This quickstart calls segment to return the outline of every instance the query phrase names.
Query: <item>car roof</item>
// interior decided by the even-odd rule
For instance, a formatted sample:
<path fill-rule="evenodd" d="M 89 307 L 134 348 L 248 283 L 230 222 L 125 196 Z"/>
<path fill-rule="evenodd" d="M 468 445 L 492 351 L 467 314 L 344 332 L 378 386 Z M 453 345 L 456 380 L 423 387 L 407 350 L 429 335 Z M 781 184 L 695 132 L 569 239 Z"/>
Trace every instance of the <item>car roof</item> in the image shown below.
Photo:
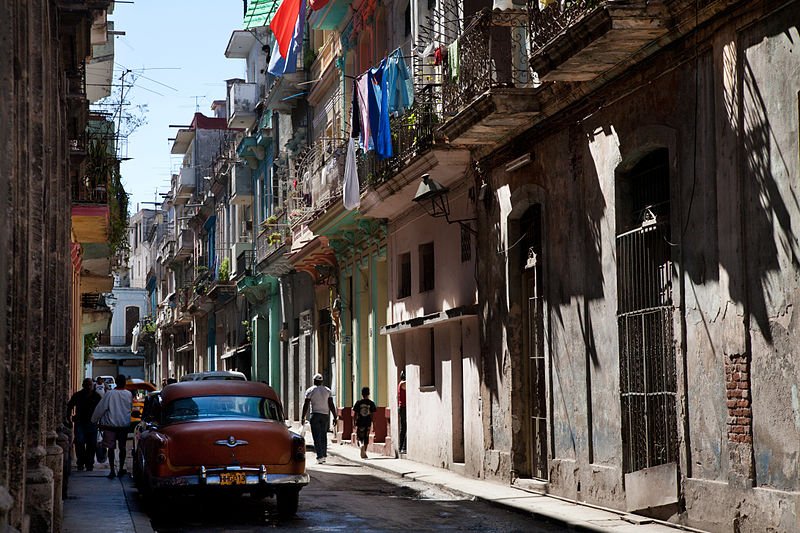
<path fill-rule="evenodd" d="M 180 382 L 168 385 L 160 392 L 164 403 L 183 398 L 189 398 L 199 396 L 228 395 L 233 396 L 259 396 L 268 398 L 280 403 L 278 396 L 272 388 L 265 384 L 260 382 L 233 380 L 200 380 Z"/>
<path fill-rule="evenodd" d="M 207 371 L 201 372 L 187 374 L 181 377 L 180 381 L 183 382 L 197 380 L 214 380 L 212 379 L 222 380 L 226 379 L 233 380 L 246 380 L 246 376 L 242 373 L 237 371 Z"/>
<path fill-rule="evenodd" d="M 141 390 L 154 391 L 158 388 L 150 382 L 137 378 L 131 378 L 126 381 L 125 390 Z"/>

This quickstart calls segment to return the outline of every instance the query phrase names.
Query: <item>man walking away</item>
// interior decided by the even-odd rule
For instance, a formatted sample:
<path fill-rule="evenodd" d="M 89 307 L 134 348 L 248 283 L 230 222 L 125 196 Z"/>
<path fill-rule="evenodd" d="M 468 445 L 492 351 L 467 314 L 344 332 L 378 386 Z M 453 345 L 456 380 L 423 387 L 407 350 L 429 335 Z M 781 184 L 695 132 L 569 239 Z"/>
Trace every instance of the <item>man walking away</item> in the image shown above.
<path fill-rule="evenodd" d="M 98 424 L 103 433 L 103 441 L 102 445 L 108 449 L 108 456 L 110 471 L 108 478 L 113 480 L 117 475 L 122 478 L 127 472 L 125 468 L 127 434 L 130 427 L 130 419 L 132 407 L 132 393 L 125 389 L 127 378 L 123 375 L 119 375 L 116 379 L 117 388 L 107 391 L 94 411 L 91 421 Z M 115 461 L 114 450 L 117 445 L 119 449 L 119 471 L 115 474 Z"/>
<path fill-rule="evenodd" d="M 327 455 L 327 432 L 330 420 L 329 413 L 333 413 L 333 423 L 335 427 L 337 419 L 337 411 L 332 398 L 331 390 L 327 387 L 322 385 L 323 376 L 318 373 L 313 376 L 314 385 L 306 390 L 301 422 L 304 424 L 311 407 L 311 413 L 309 418 L 318 463 L 325 464 Z"/>
<path fill-rule="evenodd" d="M 369 399 L 370 393 L 369 387 L 363 387 L 361 392 L 363 397 L 353 406 L 353 411 L 356 416 L 357 437 L 361 448 L 361 458 L 367 459 L 367 448 L 369 439 L 369 435 L 372 424 L 373 415 L 377 408 L 374 402 Z"/>
<path fill-rule="evenodd" d="M 97 440 L 97 427 L 91 420 L 93 412 L 101 400 L 101 396 L 96 392 L 91 378 L 85 378 L 82 383 L 82 389 L 72 395 L 67 405 L 70 414 L 74 408 L 75 414 L 71 417 L 74 423 L 75 439 L 75 449 L 78 471 L 93 471 L 95 451 Z"/>

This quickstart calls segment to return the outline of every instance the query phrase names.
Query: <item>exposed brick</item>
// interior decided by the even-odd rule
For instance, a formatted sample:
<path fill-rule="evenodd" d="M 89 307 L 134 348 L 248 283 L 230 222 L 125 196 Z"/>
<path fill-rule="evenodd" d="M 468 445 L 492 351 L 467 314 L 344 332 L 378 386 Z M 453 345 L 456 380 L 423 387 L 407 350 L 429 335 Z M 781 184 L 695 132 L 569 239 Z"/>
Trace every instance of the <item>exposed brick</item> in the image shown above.
<path fill-rule="evenodd" d="M 736 389 L 736 383 L 732 381 L 728 381 L 726 385 L 727 390 Z"/>
<path fill-rule="evenodd" d="M 737 406 L 740 407 L 749 407 L 749 402 L 750 401 L 741 399 L 737 401 Z"/>
<path fill-rule="evenodd" d="M 727 401 L 726 399 L 726 404 L 729 409 L 732 409 L 737 407 L 737 400 L 735 399 L 728 399 Z"/>
<path fill-rule="evenodd" d="M 735 389 L 729 389 L 728 392 L 728 398 L 743 398 L 743 393 L 746 392 L 741 390 Z"/>

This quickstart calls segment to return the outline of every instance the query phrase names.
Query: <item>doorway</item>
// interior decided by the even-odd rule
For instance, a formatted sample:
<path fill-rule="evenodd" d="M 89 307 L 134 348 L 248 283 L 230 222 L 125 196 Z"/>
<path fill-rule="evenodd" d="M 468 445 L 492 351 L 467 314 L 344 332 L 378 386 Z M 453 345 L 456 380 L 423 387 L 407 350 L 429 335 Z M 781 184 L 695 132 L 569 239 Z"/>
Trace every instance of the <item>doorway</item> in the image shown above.
<path fill-rule="evenodd" d="M 542 206 L 537 204 L 530 207 L 523 215 L 520 221 L 520 228 L 523 233 L 521 258 L 522 286 L 524 304 L 524 346 L 527 368 L 528 437 L 528 453 L 531 476 L 538 479 L 547 480 L 549 475 L 548 460 L 547 366 L 545 357 L 542 276 L 543 271 L 542 254 L 543 247 L 542 236 Z"/>

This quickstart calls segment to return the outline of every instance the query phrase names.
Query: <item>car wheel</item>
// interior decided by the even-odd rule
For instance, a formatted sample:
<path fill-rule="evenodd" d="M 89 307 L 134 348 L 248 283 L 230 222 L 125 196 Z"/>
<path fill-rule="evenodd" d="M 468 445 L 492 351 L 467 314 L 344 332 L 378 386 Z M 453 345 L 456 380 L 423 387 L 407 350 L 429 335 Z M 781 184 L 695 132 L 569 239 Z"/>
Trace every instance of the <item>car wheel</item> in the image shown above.
<path fill-rule="evenodd" d="M 299 497 L 299 490 L 295 489 L 285 489 L 277 492 L 276 497 L 277 509 L 280 516 L 285 517 L 291 517 L 295 515 L 298 509 Z"/>

